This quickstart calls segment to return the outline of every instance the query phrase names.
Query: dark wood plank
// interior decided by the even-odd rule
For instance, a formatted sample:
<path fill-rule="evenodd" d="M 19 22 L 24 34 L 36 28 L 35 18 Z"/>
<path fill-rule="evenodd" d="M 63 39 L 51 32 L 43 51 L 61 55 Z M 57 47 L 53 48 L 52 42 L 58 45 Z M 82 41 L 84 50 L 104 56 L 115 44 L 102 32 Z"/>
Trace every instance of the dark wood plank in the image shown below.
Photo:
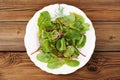
<path fill-rule="evenodd" d="M 120 52 L 95 52 L 92 57 L 90 61 L 82 68 L 71 74 L 63 76 L 64 75 L 55 75 L 49 74 L 43 71 L 38 68 L 32 63 L 28 57 L 25 52 L 0 52 L 0 80 L 32 80 L 120 80 L 120 56 Z M 21 54 L 22 53 L 24 54 Z"/>
<path fill-rule="evenodd" d="M 119 36 L 120 32 L 120 22 L 93 22 L 96 32 L 96 40 L 97 38 L 96 43 L 96 49 L 94 50 L 99 51 L 120 51 L 120 34 Z"/>
<path fill-rule="evenodd" d="M 24 39 L 25 30 L 26 22 L 0 22 L 0 51 L 3 51 L 1 50 L 6 51 L 25 51 L 24 45 L 24 41 L 23 37 Z"/>
<path fill-rule="evenodd" d="M 0 51 L 25 51 L 23 38 L 24 38 L 25 31 L 25 27 L 27 23 L 28 22 L 0 22 L 0 36 L 1 34 L 0 39 Z M 96 35 L 97 39 L 96 43 L 96 47 L 95 51 L 120 51 L 120 22 L 93 22 L 94 27 L 96 31 Z"/>
<path fill-rule="evenodd" d="M 93 1 L 89 0 L 68 0 L 70 1 L 66 0 L 34 0 L 36 1 L 30 0 L 0 0 L 0 10 L 7 10 L 5 9 L 9 10 L 12 9 L 17 10 L 21 10 L 28 9 L 32 10 L 34 9 L 38 10 L 44 7 L 45 6 L 52 4 L 59 3 L 63 3 L 73 5 L 78 7 L 82 9 L 89 10 L 120 10 L 120 0 L 91 0 Z"/>
<path fill-rule="evenodd" d="M 12 10 L 5 10 L 5 9 L 2 11 L 0 11 L 0 21 L 26 21 L 30 20 L 30 19 L 34 14 L 36 11 L 37 10 L 26 10 L 28 9 L 24 10 L 16 10 L 10 9 Z M 120 15 L 120 10 L 113 11 L 109 10 L 111 11 L 103 10 L 83 10 L 89 18 L 93 21 L 120 21 L 120 16 L 119 13 Z"/>

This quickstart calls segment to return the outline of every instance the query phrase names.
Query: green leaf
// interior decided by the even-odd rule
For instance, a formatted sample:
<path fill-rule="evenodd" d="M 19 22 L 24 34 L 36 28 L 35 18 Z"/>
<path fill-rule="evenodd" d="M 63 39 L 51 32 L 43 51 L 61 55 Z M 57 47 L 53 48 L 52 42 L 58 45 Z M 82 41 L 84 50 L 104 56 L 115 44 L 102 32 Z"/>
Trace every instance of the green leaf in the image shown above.
<path fill-rule="evenodd" d="M 64 57 L 71 57 L 73 53 L 73 47 L 72 46 L 68 46 L 67 49 L 64 54 Z"/>
<path fill-rule="evenodd" d="M 51 52 L 52 49 L 51 48 L 50 43 L 48 39 L 42 39 L 41 38 L 40 43 L 42 47 L 42 50 L 45 52 Z"/>
<path fill-rule="evenodd" d="M 62 17 L 56 19 L 58 20 L 63 24 L 67 26 L 68 26 L 75 21 L 75 16 L 72 14 Z"/>
<path fill-rule="evenodd" d="M 56 48 L 60 51 L 66 50 L 66 44 L 64 43 L 66 43 L 64 38 L 63 38 L 59 40 L 58 40 L 56 44 Z"/>
<path fill-rule="evenodd" d="M 78 41 L 76 46 L 79 48 L 85 47 L 84 46 L 86 42 L 86 35 L 82 35 L 81 39 Z"/>
<path fill-rule="evenodd" d="M 64 57 L 68 57 L 75 56 L 79 56 L 79 54 L 75 47 L 73 46 L 68 46 L 66 51 L 64 53 Z"/>
<path fill-rule="evenodd" d="M 49 26 L 51 23 L 51 17 L 48 11 L 45 11 L 41 12 L 39 17 L 38 20 L 38 26 L 41 27 L 41 25 L 45 26 Z"/>
<path fill-rule="evenodd" d="M 48 36 L 52 39 L 50 40 L 54 40 L 58 38 L 59 32 L 57 30 L 53 30 L 51 33 L 51 36 Z"/>
<path fill-rule="evenodd" d="M 84 23 L 81 25 L 85 28 L 83 29 L 84 33 L 85 31 L 89 30 L 89 28 L 90 24 L 86 23 Z"/>
<path fill-rule="evenodd" d="M 75 47 L 74 46 L 74 51 L 72 55 L 73 56 L 79 56 L 79 53 L 77 48 Z"/>
<path fill-rule="evenodd" d="M 61 45 L 60 49 L 62 50 L 66 50 L 66 44 L 64 43 L 66 43 L 64 38 L 62 38 L 61 41 Z"/>
<path fill-rule="evenodd" d="M 84 17 L 78 14 L 74 13 L 72 13 L 75 17 L 75 21 L 80 21 L 78 22 L 84 23 L 85 20 Z"/>
<path fill-rule="evenodd" d="M 47 63 L 50 59 L 50 57 L 51 59 L 50 54 L 41 52 L 42 53 L 39 53 L 36 57 L 39 61 Z"/>
<path fill-rule="evenodd" d="M 74 24 L 74 25 L 80 32 L 83 28 L 82 23 L 78 21 L 77 20 Z"/>
<path fill-rule="evenodd" d="M 73 39 L 79 39 L 81 35 L 81 33 L 80 32 L 73 29 L 68 29 L 64 35 L 66 38 Z"/>
<path fill-rule="evenodd" d="M 89 26 L 91 26 L 87 23 L 85 23 L 85 21 L 84 17 L 81 16 L 81 15 L 74 13 L 71 14 L 75 15 L 75 19 L 74 26 L 78 28 L 81 32 L 87 32 L 85 31 L 89 30 Z"/>
<path fill-rule="evenodd" d="M 80 31 L 78 27 L 75 26 L 75 24 L 76 22 L 72 23 L 71 23 L 69 27 L 70 28 L 77 31 Z"/>
<path fill-rule="evenodd" d="M 47 63 L 50 62 L 56 61 L 58 59 L 57 56 L 52 53 L 46 53 L 42 52 L 40 53 L 35 57 L 39 60 L 39 61 Z"/>
<path fill-rule="evenodd" d="M 56 44 L 56 48 L 60 51 L 61 44 L 61 40 L 58 40 Z"/>
<path fill-rule="evenodd" d="M 50 34 L 44 30 L 42 30 L 41 40 L 42 39 L 48 39 L 48 38 Z"/>
<path fill-rule="evenodd" d="M 42 32 L 43 28 L 44 30 L 45 28 L 50 26 L 51 24 L 51 19 L 50 15 L 48 11 L 45 11 L 41 12 L 39 17 L 38 20 L 39 33 L 39 36 L 41 36 Z"/>
<path fill-rule="evenodd" d="M 66 63 L 68 66 L 75 67 L 79 65 L 81 63 L 79 61 L 70 59 L 66 59 Z"/>
<path fill-rule="evenodd" d="M 81 44 L 81 47 L 84 47 L 86 42 L 86 35 L 84 35 L 84 39 Z"/>
<path fill-rule="evenodd" d="M 52 63 L 58 61 L 60 59 L 56 57 L 53 57 L 49 59 L 48 63 Z"/>
<path fill-rule="evenodd" d="M 64 60 L 59 58 L 59 59 L 54 60 L 56 61 L 50 62 L 47 64 L 47 67 L 51 69 L 55 69 L 59 68 L 65 64 L 65 61 Z"/>
<path fill-rule="evenodd" d="M 58 28 L 59 29 L 60 28 L 60 24 L 56 22 L 52 22 L 54 21 L 50 22 L 53 24 L 51 25 L 55 27 L 53 28 Z"/>

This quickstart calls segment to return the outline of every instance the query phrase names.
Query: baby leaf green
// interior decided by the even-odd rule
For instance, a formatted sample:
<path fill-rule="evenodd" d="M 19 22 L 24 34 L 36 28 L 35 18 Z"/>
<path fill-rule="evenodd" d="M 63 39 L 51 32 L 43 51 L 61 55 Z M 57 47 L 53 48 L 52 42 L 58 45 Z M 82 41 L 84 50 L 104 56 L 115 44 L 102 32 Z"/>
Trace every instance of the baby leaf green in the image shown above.
<path fill-rule="evenodd" d="M 86 35 L 82 35 L 82 36 L 79 41 L 78 41 L 76 46 L 79 48 L 85 47 L 84 46 L 86 42 Z"/>
<path fill-rule="evenodd" d="M 59 59 L 52 62 L 49 62 L 47 65 L 47 67 L 51 69 L 55 69 L 59 68 L 65 64 L 65 61 L 64 60 L 59 58 Z"/>
<path fill-rule="evenodd" d="M 58 40 L 56 44 L 56 48 L 60 51 L 66 50 L 66 43 L 64 38 L 63 38 L 59 40 Z"/>
<path fill-rule="evenodd" d="M 75 47 L 73 46 L 68 46 L 66 51 L 64 53 L 64 57 L 68 57 L 75 56 L 79 56 L 79 54 Z"/>
<path fill-rule="evenodd" d="M 51 24 L 51 19 L 50 15 L 48 11 L 45 11 L 41 12 L 39 17 L 38 20 L 39 33 L 39 36 L 41 36 L 42 32 L 41 34 L 42 30 L 46 27 L 49 27 Z"/>
<path fill-rule="evenodd" d="M 42 45 L 42 50 L 45 52 L 51 52 L 52 49 L 51 49 L 49 40 L 47 39 L 41 39 L 40 44 L 42 44 L 41 47 Z"/>
<path fill-rule="evenodd" d="M 84 17 L 83 17 L 80 15 L 76 13 L 71 13 L 75 16 L 75 20 L 80 22 L 83 23 L 84 23 L 85 20 Z"/>
<path fill-rule="evenodd" d="M 81 25 L 85 28 L 83 29 L 84 33 L 85 31 L 89 30 L 89 28 L 90 24 L 86 23 L 84 23 Z"/>
<path fill-rule="evenodd" d="M 62 17 L 58 18 L 59 21 L 66 26 L 68 26 L 75 21 L 75 16 L 72 14 Z"/>
<path fill-rule="evenodd" d="M 79 65 L 81 63 L 79 61 L 70 59 L 67 59 L 66 62 L 67 65 L 73 67 L 75 67 Z"/>
<path fill-rule="evenodd" d="M 51 59 L 50 54 L 41 52 L 42 53 L 39 53 L 36 57 L 39 61 L 47 63 L 50 59 L 50 57 Z"/>

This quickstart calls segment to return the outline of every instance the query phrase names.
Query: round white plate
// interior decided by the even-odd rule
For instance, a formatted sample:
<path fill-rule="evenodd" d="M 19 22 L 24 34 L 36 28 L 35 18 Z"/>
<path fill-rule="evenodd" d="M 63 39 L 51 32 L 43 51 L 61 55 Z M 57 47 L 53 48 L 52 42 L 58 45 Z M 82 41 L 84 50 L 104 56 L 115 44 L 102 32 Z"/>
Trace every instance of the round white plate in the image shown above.
<path fill-rule="evenodd" d="M 38 35 L 38 30 L 37 21 L 39 16 L 42 11 L 48 11 L 53 19 L 55 17 L 55 13 L 57 10 L 59 6 L 57 5 L 59 4 L 53 4 L 55 5 L 50 5 L 36 12 L 35 14 L 28 23 L 26 27 L 26 32 L 24 40 L 25 45 L 27 53 L 33 63 L 42 70 L 48 72 L 48 73 L 57 74 L 68 74 L 72 73 L 82 67 L 88 62 L 92 55 L 95 47 L 95 42 L 96 40 L 95 33 L 92 23 L 82 10 L 79 9 L 73 6 L 64 4 L 60 4 L 60 6 L 64 8 L 64 14 L 67 15 L 71 12 L 74 12 L 81 15 L 85 18 L 85 22 L 90 24 L 90 30 L 85 33 L 87 34 L 85 34 L 87 37 L 87 41 L 85 45 L 82 49 L 79 49 L 81 53 L 82 53 L 87 56 L 85 57 L 81 55 L 78 58 L 78 59 L 80 63 L 80 65 L 76 67 L 72 67 L 65 65 L 64 65 L 61 67 L 57 69 L 50 69 L 48 68 L 46 63 L 41 62 L 36 59 L 36 55 L 40 52 L 37 52 L 32 55 L 30 54 L 32 53 L 38 49 L 40 45 Z"/>

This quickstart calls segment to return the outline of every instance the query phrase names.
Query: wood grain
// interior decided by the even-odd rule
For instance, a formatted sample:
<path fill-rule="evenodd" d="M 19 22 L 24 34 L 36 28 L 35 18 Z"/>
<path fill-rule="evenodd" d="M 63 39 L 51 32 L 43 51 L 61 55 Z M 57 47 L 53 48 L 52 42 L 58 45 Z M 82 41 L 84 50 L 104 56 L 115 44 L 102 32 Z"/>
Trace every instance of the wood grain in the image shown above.
<path fill-rule="evenodd" d="M 1 50 L 6 51 L 21 51 L 25 50 L 24 45 L 24 38 L 25 30 L 26 22 L 0 22 L 0 51 L 3 51 Z"/>
<path fill-rule="evenodd" d="M 0 21 L 26 21 L 30 20 L 30 19 L 34 14 L 36 11 L 50 4 L 59 3 L 63 3 L 70 4 L 79 8 L 83 10 L 92 21 L 120 21 L 120 0 L 104 0 L 100 1 L 94 0 L 93 1 L 87 0 L 88 1 L 81 0 L 83 1 L 79 0 L 68 0 L 70 1 L 64 0 L 51 0 L 53 1 L 46 0 L 42 1 L 44 0 L 37 0 L 33 2 L 33 0 L 18 0 L 20 1 L 12 0 L 0 0 Z"/>
<path fill-rule="evenodd" d="M 96 43 L 96 49 L 94 50 L 99 51 L 120 51 L 120 34 L 119 36 L 120 32 L 120 22 L 95 22 L 93 23 L 96 31 L 96 40 L 97 38 Z"/>
<path fill-rule="evenodd" d="M 0 11 L 0 21 L 26 21 L 30 20 L 30 19 L 34 14 L 36 11 L 37 10 L 16 10 L 10 9 L 12 10 L 6 10 Z M 119 10 L 115 11 L 111 11 L 101 10 L 83 10 L 89 18 L 93 21 L 103 21 L 101 22 L 106 21 L 115 21 L 113 22 L 118 21 L 120 21 L 120 14 L 119 16 L 120 12 Z"/>
<path fill-rule="evenodd" d="M 0 0 L 0 73 L 0 80 L 120 80 L 120 0 Z M 33 16 L 35 12 L 50 4 L 54 4 L 57 3 L 63 3 L 72 5 L 77 7 L 83 10 L 86 14 L 93 22 L 94 27 L 96 32 L 96 36 L 97 38 L 95 51 L 92 57 L 88 63 L 82 68 L 78 70 L 74 73 L 67 75 L 55 75 L 49 74 L 41 70 L 34 65 L 26 54 L 25 50 L 24 43 L 25 27 L 28 21 Z M 15 51 L 16 52 L 11 52 L 11 51 Z M 22 51 L 23 52 L 18 52 L 18 51 Z M 5 51 L 3 52 L 1 52 L 1 51 Z"/>
<path fill-rule="evenodd" d="M 55 75 L 49 74 L 43 71 L 38 68 L 32 63 L 28 57 L 25 52 L 0 52 L 0 80 L 49 80 L 47 79 L 52 80 L 120 80 L 120 56 L 120 52 L 95 52 L 92 57 L 90 61 L 82 68 L 78 70 L 74 73 L 68 75 L 62 76 L 64 75 Z M 22 53 L 24 54 L 21 54 Z"/>
<path fill-rule="evenodd" d="M 79 7 L 80 8 L 86 10 L 120 10 L 120 0 L 68 0 L 70 1 L 66 0 L 34 0 L 36 1 L 30 0 L 0 0 L 0 10 L 10 10 L 12 9 L 17 10 L 21 10 L 25 9 L 23 10 L 27 9 L 31 10 L 35 9 L 38 10 L 44 7 L 45 6 L 52 4 L 59 3 L 63 3 L 68 4 Z"/>
<path fill-rule="evenodd" d="M 0 51 L 25 51 L 24 44 L 24 43 L 25 27 L 27 23 L 28 22 L 0 22 L 0 36 L 1 34 L 0 39 Z M 120 22 L 93 22 L 94 27 L 96 31 L 96 35 L 97 39 L 96 43 L 96 47 L 95 51 L 120 51 Z"/>

